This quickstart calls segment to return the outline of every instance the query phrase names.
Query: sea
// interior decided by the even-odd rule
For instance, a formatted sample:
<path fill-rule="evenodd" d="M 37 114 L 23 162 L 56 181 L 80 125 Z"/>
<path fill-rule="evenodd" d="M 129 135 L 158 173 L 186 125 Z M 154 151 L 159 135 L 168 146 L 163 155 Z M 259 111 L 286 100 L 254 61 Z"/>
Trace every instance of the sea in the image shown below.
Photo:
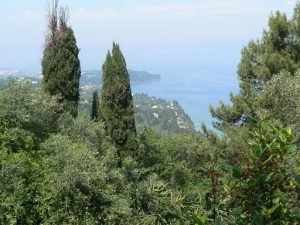
<path fill-rule="evenodd" d="M 132 90 L 133 94 L 138 93 L 143 93 L 168 100 L 174 100 L 178 101 L 185 111 L 190 117 L 194 123 L 196 129 L 199 130 L 201 122 L 204 122 L 209 128 L 213 128 L 212 123 L 214 119 L 212 117 L 209 111 L 209 105 L 218 106 L 221 100 L 227 104 L 230 104 L 230 93 L 237 93 L 239 89 L 238 87 L 237 68 L 237 64 L 219 64 L 217 65 L 209 65 L 199 66 L 196 68 L 187 70 L 185 69 L 175 68 L 167 69 L 165 68 L 155 71 L 161 75 L 161 80 L 148 83 L 136 84 L 132 86 Z"/>

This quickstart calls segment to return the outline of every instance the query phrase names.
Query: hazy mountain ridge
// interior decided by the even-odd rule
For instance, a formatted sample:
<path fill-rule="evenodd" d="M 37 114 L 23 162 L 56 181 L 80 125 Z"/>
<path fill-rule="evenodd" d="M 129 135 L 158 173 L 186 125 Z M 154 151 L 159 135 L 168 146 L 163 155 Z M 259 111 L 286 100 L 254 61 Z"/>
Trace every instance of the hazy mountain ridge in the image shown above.
<path fill-rule="evenodd" d="M 27 77 L 38 78 L 42 78 L 42 72 L 30 71 L 16 70 L 8 68 L 4 68 L 0 68 L 0 78 L 6 78 L 11 76 L 14 77 L 18 78 L 22 77 L 27 78 Z M 130 75 L 131 83 L 142 83 L 156 81 L 161 79 L 161 75 L 157 74 L 155 74 L 144 71 L 128 70 Z M 102 71 L 96 70 L 83 70 L 81 74 L 81 78 L 80 80 L 82 84 L 91 83 L 97 83 L 101 86 L 102 78 Z"/>
<path fill-rule="evenodd" d="M 131 83 L 145 83 L 150 82 L 157 81 L 161 79 L 161 76 L 158 74 L 154 74 L 144 71 L 142 71 L 128 70 L 130 77 Z M 87 70 L 82 72 L 80 80 L 80 81 L 82 85 L 89 84 L 96 84 L 100 86 L 102 82 L 102 71 L 96 70 Z"/>

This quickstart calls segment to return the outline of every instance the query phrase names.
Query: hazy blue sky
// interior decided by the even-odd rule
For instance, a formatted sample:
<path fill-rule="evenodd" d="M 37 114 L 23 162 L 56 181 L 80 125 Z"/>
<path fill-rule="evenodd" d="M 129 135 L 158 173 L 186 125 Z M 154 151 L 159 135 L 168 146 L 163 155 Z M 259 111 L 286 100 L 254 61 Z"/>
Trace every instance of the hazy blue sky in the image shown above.
<path fill-rule="evenodd" d="M 183 0 L 91 0 L 61 0 L 62 5 L 68 5 L 70 12 L 70 23 L 74 30 L 81 51 L 80 56 L 83 69 L 99 69 L 102 64 L 107 50 L 111 48 L 112 40 L 119 42 L 130 68 L 135 69 L 143 69 L 155 72 L 171 66 L 178 68 L 191 67 L 203 64 L 227 64 L 237 63 L 240 57 L 240 50 L 249 40 L 260 37 L 263 29 L 267 27 L 267 19 L 272 11 L 279 10 L 284 11 L 290 16 L 296 1 L 290 0 Z M 47 0 L 2 0 L 0 4 L 0 67 L 8 67 L 16 69 L 39 69 L 46 26 L 45 13 L 47 6 Z"/>

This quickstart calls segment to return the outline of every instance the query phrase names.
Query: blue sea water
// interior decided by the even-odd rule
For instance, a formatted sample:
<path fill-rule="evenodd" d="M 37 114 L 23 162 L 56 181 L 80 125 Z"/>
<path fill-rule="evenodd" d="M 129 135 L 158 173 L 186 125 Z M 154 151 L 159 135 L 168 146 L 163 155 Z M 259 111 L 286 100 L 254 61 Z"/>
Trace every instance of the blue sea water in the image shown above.
<path fill-rule="evenodd" d="M 212 123 L 213 119 L 209 111 L 209 105 L 217 106 L 221 100 L 226 103 L 230 103 L 229 96 L 230 92 L 237 93 L 238 91 L 238 81 L 236 72 L 237 64 L 225 64 L 223 65 L 218 65 L 200 66 L 194 69 L 188 71 L 184 69 L 163 69 L 155 71 L 162 75 L 162 80 L 156 82 L 133 85 L 132 90 L 133 93 L 144 93 L 153 96 L 169 100 L 177 100 L 194 122 L 196 129 L 200 129 L 200 123 L 204 122 L 208 127 L 212 128 Z"/>

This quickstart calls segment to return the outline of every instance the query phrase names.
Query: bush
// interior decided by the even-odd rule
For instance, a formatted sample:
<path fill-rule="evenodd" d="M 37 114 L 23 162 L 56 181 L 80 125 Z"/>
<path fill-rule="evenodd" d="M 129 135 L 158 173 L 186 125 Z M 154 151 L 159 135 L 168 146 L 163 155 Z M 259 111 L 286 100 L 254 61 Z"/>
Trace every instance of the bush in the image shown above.
<path fill-rule="evenodd" d="M 296 191 L 299 186 L 289 168 L 289 164 L 288 157 L 296 152 L 296 146 L 294 137 L 290 129 L 286 129 L 263 120 L 251 120 L 250 129 L 252 138 L 249 143 L 251 148 L 246 157 L 246 162 L 240 167 L 233 168 L 233 178 L 225 188 L 230 196 L 230 203 L 229 207 L 234 208 L 231 212 L 236 219 L 238 224 L 297 224 L 299 221 L 299 199 L 297 203 L 297 195 Z"/>

